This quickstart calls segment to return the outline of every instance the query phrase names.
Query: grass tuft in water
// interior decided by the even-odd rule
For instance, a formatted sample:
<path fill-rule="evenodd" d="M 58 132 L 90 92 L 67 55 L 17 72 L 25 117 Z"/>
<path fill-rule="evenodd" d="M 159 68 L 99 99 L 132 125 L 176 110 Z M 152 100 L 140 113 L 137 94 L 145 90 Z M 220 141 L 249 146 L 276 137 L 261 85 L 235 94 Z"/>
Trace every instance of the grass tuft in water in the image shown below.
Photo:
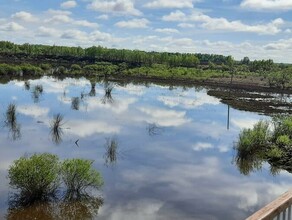
<path fill-rule="evenodd" d="M 63 127 L 63 114 L 62 116 L 59 112 L 58 114 L 54 115 L 53 120 L 51 122 L 50 127 L 51 125 L 51 130 L 50 132 L 52 136 L 52 139 L 55 144 L 58 144 L 62 142 L 63 130 L 62 125 Z"/>

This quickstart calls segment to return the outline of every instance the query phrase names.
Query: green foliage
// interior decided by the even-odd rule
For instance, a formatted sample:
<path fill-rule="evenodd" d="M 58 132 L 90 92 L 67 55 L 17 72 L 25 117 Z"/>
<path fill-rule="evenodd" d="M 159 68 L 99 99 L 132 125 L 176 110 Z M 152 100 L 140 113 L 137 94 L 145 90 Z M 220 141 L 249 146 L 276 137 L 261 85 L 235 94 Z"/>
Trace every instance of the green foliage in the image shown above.
<path fill-rule="evenodd" d="M 19 197 L 26 203 L 31 203 L 36 201 L 47 200 L 55 196 L 58 189 L 63 182 L 66 188 L 66 192 L 65 195 L 71 198 L 80 198 L 88 195 L 86 191 L 89 188 L 99 189 L 103 184 L 102 178 L 99 172 L 95 170 L 92 166 L 93 161 L 84 159 L 67 159 L 60 163 L 58 157 L 55 155 L 47 153 L 43 153 L 41 154 L 33 154 L 32 156 L 28 157 L 23 156 L 13 162 L 8 171 L 8 177 L 10 181 L 10 186 L 15 189 L 19 190 Z"/>
<path fill-rule="evenodd" d="M 276 144 L 279 146 L 283 147 L 285 146 L 289 146 L 291 143 L 291 141 L 288 135 L 280 135 L 282 136 L 278 136 L 276 140 Z"/>
<path fill-rule="evenodd" d="M 101 75 L 105 76 L 117 74 L 125 74 L 129 76 L 137 76 L 156 77 L 176 79 L 200 79 L 204 80 L 214 77 L 234 76 L 235 75 L 245 76 L 250 73 L 254 76 L 261 76 L 263 81 L 267 78 L 270 86 L 284 89 L 292 87 L 292 66 L 281 64 L 275 64 L 272 59 L 266 60 L 257 60 L 251 61 L 248 57 L 244 57 L 241 61 L 235 61 L 232 56 L 227 56 L 212 54 L 205 54 L 154 52 L 148 52 L 136 50 L 116 49 L 105 48 L 100 46 L 93 46 L 88 48 L 59 46 L 36 45 L 26 44 L 19 45 L 5 41 L 0 41 L 0 53 L 3 56 L 8 55 L 22 62 L 24 60 L 34 60 L 41 59 L 54 62 L 59 61 L 65 66 L 56 67 L 54 73 L 57 74 L 86 74 Z M 40 75 L 48 72 L 52 67 L 48 63 L 35 66 L 28 64 L 14 65 L 0 64 L 0 75 Z M 69 68 L 68 61 L 73 64 Z"/>
<path fill-rule="evenodd" d="M 274 131 L 273 133 L 272 140 L 273 142 L 277 141 L 280 136 L 287 136 L 291 141 L 292 137 L 292 117 L 288 116 L 284 116 L 280 117 L 274 117 L 273 120 Z M 283 139 L 283 138 L 284 137 L 280 138 Z"/>
<path fill-rule="evenodd" d="M 67 189 L 70 193 L 75 193 L 79 194 L 84 192 L 88 187 L 90 187 L 98 189 L 103 185 L 103 181 L 101 177 L 100 173 L 93 169 L 92 166 L 93 161 L 89 160 L 81 159 L 67 159 L 62 163 L 61 168 L 61 173 L 62 179 L 66 185 Z"/>
<path fill-rule="evenodd" d="M 83 68 L 81 68 L 80 65 L 76 64 L 72 64 L 71 66 L 71 70 L 75 71 L 79 71 Z"/>
<path fill-rule="evenodd" d="M 39 74 L 43 73 L 43 71 L 40 67 L 34 66 L 30 64 L 21 64 L 19 67 L 25 76 L 26 75 L 41 75 Z"/>
<path fill-rule="evenodd" d="M 239 135 L 239 140 L 236 145 L 235 147 L 238 151 L 238 156 L 241 157 L 246 158 L 251 153 L 259 152 L 260 151 L 264 148 L 268 146 L 269 130 L 268 132 L 269 123 L 266 121 L 260 121 L 254 125 L 253 129 L 244 129 Z"/>
<path fill-rule="evenodd" d="M 40 63 L 40 68 L 45 71 L 51 70 L 52 68 L 51 64 L 45 63 L 41 64 Z"/>
<path fill-rule="evenodd" d="M 19 66 L 14 66 L 7 64 L 0 64 L 0 75 L 16 75 L 20 70 Z"/>
<path fill-rule="evenodd" d="M 20 189 L 22 196 L 28 197 L 32 200 L 39 200 L 46 199 L 46 197 L 55 193 L 59 185 L 59 168 L 58 157 L 55 155 L 45 153 L 39 155 L 35 154 L 30 157 L 22 157 L 19 159 L 14 161 L 13 164 L 9 168 L 8 172 L 8 176 L 10 180 L 10 184 L 13 188 Z"/>
<path fill-rule="evenodd" d="M 248 174 L 252 171 L 256 169 L 260 169 L 264 161 L 269 162 L 273 167 L 271 169 L 272 174 L 276 174 L 280 168 L 287 169 L 290 173 L 292 171 L 289 167 L 291 166 L 291 159 L 292 145 L 291 141 L 292 135 L 292 116 L 281 116 L 279 117 L 274 117 L 272 121 L 261 121 L 254 125 L 253 129 L 244 129 L 239 135 L 239 139 L 235 146 L 236 154 L 235 161 L 238 167 L 243 174 Z"/>
<path fill-rule="evenodd" d="M 279 147 L 275 146 L 274 146 L 268 151 L 267 152 L 267 157 L 270 158 L 274 159 L 277 158 L 281 158 L 284 153 L 283 152 Z"/>
<path fill-rule="evenodd" d="M 59 66 L 56 71 L 57 71 L 58 74 L 65 74 L 67 71 L 65 67 L 63 66 Z"/>

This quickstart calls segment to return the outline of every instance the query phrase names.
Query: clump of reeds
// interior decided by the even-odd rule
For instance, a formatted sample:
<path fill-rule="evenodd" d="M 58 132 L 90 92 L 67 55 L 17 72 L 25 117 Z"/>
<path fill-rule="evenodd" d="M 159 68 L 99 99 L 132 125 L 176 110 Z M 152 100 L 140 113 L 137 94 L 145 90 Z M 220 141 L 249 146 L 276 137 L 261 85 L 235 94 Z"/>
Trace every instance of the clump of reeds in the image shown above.
<path fill-rule="evenodd" d="M 17 121 L 16 105 L 12 103 L 10 103 L 6 111 L 5 118 L 6 118 L 5 123 L 5 127 L 6 125 L 9 129 L 9 132 L 11 132 L 13 141 L 14 140 L 19 139 L 21 135 L 20 132 L 20 126 L 17 122 Z"/>
<path fill-rule="evenodd" d="M 80 98 L 78 97 L 73 97 L 71 100 L 71 108 L 74 110 L 79 110 L 80 104 Z"/>
<path fill-rule="evenodd" d="M 34 87 L 32 92 L 32 96 L 33 98 L 35 103 L 39 102 L 39 99 L 43 92 L 43 86 L 41 85 L 37 85 L 35 86 Z"/>
<path fill-rule="evenodd" d="M 25 90 L 30 90 L 30 82 L 29 81 L 25 81 L 24 84 Z"/>
<path fill-rule="evenodd" d="M 106 151 L 104 156 L 105 160 L 105 164 L 108 165 L 113 165 L 115 164 L 117 160 L 118 150 L 118 144 L 116 140 L 117 139 L 106 139 L 106 143 L 105 145 Z"/>
<path fill-rule="evenodd" d="M 54 115 L 53 119 L 50 124 L 51 130 L 52 139 L 54 143 L 59 144 L 61 142 L 62 142 L 63 129 L 62 126 L 64 124 L 63 121 L 63 117 L 60 113 L 55 115 Z"/>
<path fill-rule="evenodd" d="M 113 100 L 112 95 L 113 86 L 107 86 L 105 89 L 105 93 L 102 99 L 102 102 L 103 104 L 110 103 L 110 104 L 114 102 L 114 98 Z"/>

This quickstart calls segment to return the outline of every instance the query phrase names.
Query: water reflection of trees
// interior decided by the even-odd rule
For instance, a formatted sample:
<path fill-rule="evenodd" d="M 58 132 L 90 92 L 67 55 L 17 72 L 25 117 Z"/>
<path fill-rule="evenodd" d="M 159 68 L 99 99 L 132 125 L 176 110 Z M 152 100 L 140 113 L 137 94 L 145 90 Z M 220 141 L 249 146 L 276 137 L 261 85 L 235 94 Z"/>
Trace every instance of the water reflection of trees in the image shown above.
<path fill-rule="evenodd" d="M 93 217 L 98 215 L 99 208 L 103 205 L 103 199 L 99 197 L 95 197 L 87 195 L 80 195 L 79 197 L 75 198 L 73 198 L 70 196 L 66 198 L 60 203 L 58 205 L 58 209 L 59 219 L 64 219 L 68 220 L 75 219 L 77 220 L 82 219 L 93 219 Z"/>
<path fill-rule="evenodd" d="M 89 93 L 89 96 L 93 97 L 96 96 L 96 91 L 95 86 L 96 88 L 96 82 L 91 82 L 91 89 Z"/>
<path fill-rule="evenodd" d="M 9 104 L 9 106 L 7 108 L 5 115 L 5 125 L 9 130 L 9 136 L 11 136 L 12 140 L 16 140 L 21 138 L 20 125 L 17 120 L 16 105 L 14 104 Z"/>
<path fill-rule="evenodd" d="M 50 124 L 50 132 L 52 139 L 52 141 L 56 144 L 60 144 L 62 142 L 63 130 L 62 126 L 64 125 L 63 120 L 63 115 L 59 114 L 55 114 Z"/>
<path fill-rule="evenodd" d="M 53 201 L 41 202 L 35 203 L 28 206 L 24 206 L 16 200 L 13 201 L 13 206 L 9 201 L 9 207 L 6 219 L 34 219 L 71 220 L 90 219 L 94 219 L 98 215 L 99 209 L 103 204 L 103 199 L 99 197 L 96 197 L 88 195 L 82 195 L 79 197 L 74 199 L 65 197 L 62 199 Z"/>
<path fill-rule="evenodd" d="M 92 190 L 98 190 L 103 185 L 103 181 L 99 172 L 92 167 L 93 161 L 84 159 L 67 159 L 62 162 L 60 162 L 57 156 L 49 153 L 42 154 L 35 154 L 30 157 L 22 157 L 14 161 L 8 170 L 8 175 L 10 188 L 16 190 L 9 194 L 7 219 L 84 219 L 93 219 L 98 213 L 99 208 L 103 205 L 103 199 L 95 193 L 88 193 Z"/>
<path fill-rule="evenodd" d="M 25 91 L 26 90 L 30 90 L 30 82 L 29 81 L 25 81 L 24 84 Z"/>
<path fill-rule="evenodd" d="M 146 129 L 149 135 L 149 136 L 153 136 L 160 135 L 163 133 L 163 129 L 164 128 L 160 127 L 154 123 L 150 124 L 149 123 Z"/>
<path fill-rule="evenodd" d="M 114 102 L 114 98 L 113 100 L 112 94 L 113 88 L 114 88 L 112 84 L 111 84 L 107 81 L 105 81 L 104 84 L 104 95 L 102 99 L 101 100 L 102 103 L 105 104 L 113 104 Z"/>
<path fill-rule="evenodd" d="M 105 165 L 108 166 L 114 166 L 117 162 L 117 158 L 119 154 L 118 151 L 118 143 L 116 139 L 117 138 L 107 138 L 106 141 L 105 147 L 106 151 L 104 155 L 105 161 Z"/>
<path fill-rule="evenodd" d="M 40 100 L 40 98 L 43 93 L 43 86 L 41 85 L 37 85 L 33 87 L 32 92 L 32 97 L 35 103 L 38 103 Z"/>
<path fill-rule="evenodd" d="M 72 97 L 71 102 L 71 109 L 75 110 L 79 110 L 80 104 L 80 98 L 78 97 Z"/>

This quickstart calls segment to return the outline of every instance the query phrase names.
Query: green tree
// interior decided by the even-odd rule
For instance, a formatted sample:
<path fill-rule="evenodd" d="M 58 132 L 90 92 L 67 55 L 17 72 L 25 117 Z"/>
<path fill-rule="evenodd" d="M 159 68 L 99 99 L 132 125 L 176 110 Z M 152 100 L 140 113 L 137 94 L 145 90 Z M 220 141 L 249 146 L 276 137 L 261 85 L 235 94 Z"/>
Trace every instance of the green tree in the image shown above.
<path fill-rule="evenodd" d="M 22 157 L 19 159 L 14 161 L 13 164 L 9 168 L 8 172 L 8 176 L 10 180 L 10 186 L 16 189 L 20 190 L 21 196 L 26 198 L 31 201 L 47 199 L 49 196 L 54 195 L 60 183 L 59 178 L 59 167 L 58 156 L 46 153 L 45 153 L 39 155 L 35 154 L 30 157 Z"/>
<path fill-rule="evenodd" d="M 92 166 L 93 161 L 89 160 L 81 159 L 67 159 L 62 163 L 61 170 L 61 175 L 68 192 L 71 193 L 81 194 L 85 192 L 87 188 L 94 188 L 98 189 L 103 185 L 103 181 L 101 176 L 99 172 L 93 169 Z"/>

